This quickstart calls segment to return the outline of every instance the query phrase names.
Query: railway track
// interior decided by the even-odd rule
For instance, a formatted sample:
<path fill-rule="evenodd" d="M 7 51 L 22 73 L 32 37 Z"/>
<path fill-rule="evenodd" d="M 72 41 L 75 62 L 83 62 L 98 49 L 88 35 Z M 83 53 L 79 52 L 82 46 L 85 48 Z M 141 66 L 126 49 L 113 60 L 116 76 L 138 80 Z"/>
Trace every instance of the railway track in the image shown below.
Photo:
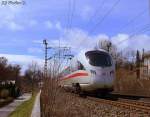
<path fill-rule="evenodd" d="M 146 114 L 150 115 L 150 103 L 142 102 L 133 101 L 129 100 L 120 100 L 114 101 L 105 99 L 101 99 L 92 97 L 87 97 L 88 100 L 95 101 L 101 103 L 112 105 L 118 107 L 124 108 L 137 112 L 142 112 Z"/>
<path fill-rule="evenodd" d="M 129 103 L 142 106 L 149 107 L 150 107 L 150 102 L 140 101 L 136 100 L 122 99 L 117 100 L 121 102 Z"/>

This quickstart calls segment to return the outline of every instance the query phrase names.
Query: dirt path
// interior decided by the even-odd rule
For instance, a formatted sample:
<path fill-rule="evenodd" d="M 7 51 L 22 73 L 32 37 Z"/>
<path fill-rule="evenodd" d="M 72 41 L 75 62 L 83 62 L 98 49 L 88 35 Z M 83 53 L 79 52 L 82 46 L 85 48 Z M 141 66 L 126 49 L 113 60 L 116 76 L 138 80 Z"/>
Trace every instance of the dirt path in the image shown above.
<path fill-rule="evenodd" d="M 4 107 L 0 108 L 0 117 L 8 117 L 8 115 L 16 109 L 16 107 L 23 103 L 25 101 L 30 99 L 31 95 L 32 94 L 25 94 L 21 96 L 8 105 Z"/>

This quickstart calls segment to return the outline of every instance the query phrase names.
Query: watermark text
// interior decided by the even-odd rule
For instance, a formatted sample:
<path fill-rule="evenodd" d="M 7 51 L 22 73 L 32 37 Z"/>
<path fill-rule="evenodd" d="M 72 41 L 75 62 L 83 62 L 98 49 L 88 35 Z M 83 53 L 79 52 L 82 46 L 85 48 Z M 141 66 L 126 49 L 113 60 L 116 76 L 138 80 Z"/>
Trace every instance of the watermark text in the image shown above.
<path fill-rule="evenodd" d="M 15 0 L 17 1 L 7 0 L 2 0 L 0 4 L 2 5 L 0 6 L 13 5 L 25 5 L 27 3 L 24 1 L 19 1 Z"/>

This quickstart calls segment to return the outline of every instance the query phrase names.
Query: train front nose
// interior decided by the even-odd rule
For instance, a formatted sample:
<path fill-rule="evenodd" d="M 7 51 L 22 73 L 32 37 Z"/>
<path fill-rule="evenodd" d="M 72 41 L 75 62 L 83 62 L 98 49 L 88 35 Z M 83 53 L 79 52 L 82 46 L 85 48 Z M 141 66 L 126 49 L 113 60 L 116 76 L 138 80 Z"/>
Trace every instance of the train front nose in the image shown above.
<path fill-rule="evenodd" d="M 108 88 L 112 87 L 113 83 L 114 76 L 112 75 L 114 75 L 114 71 L 112 70 L 114 70 L 112 58 L 109 54 L 109 53 L 103 51 L 95 50 L 93 51 L 89 51 L 85 53 L 87 54 L 85 54 L 90 67 L 90 70 L 93 82 L 93 86 L 95 89 L 98 88 Z"/>
<path fill-rule="evenodd" d="M 110 69 L 102 69 L 100 70 L 91 70 L 91 72 L 93 79 L 93 86 L 96 88 L 111 88 L 113 85 L 114 75 L 114 71 Z"/>

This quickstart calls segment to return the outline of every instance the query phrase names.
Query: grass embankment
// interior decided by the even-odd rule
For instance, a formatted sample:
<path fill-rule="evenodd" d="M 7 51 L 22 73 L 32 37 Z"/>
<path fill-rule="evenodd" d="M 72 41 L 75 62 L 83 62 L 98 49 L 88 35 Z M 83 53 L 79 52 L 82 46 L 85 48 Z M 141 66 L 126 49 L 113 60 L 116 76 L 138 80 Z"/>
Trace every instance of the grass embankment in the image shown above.
<path fill-rule="evenodd" d="M 23 102 L 23 104 L 22 104 L 16 108 L 16 110 L 12 112 L 9 116 L 10 117 L 31 117 L 31 115 L 32 111 L 36 96 L 37 93 L 33 94 L 33 96 L 27 101 Z"/>

